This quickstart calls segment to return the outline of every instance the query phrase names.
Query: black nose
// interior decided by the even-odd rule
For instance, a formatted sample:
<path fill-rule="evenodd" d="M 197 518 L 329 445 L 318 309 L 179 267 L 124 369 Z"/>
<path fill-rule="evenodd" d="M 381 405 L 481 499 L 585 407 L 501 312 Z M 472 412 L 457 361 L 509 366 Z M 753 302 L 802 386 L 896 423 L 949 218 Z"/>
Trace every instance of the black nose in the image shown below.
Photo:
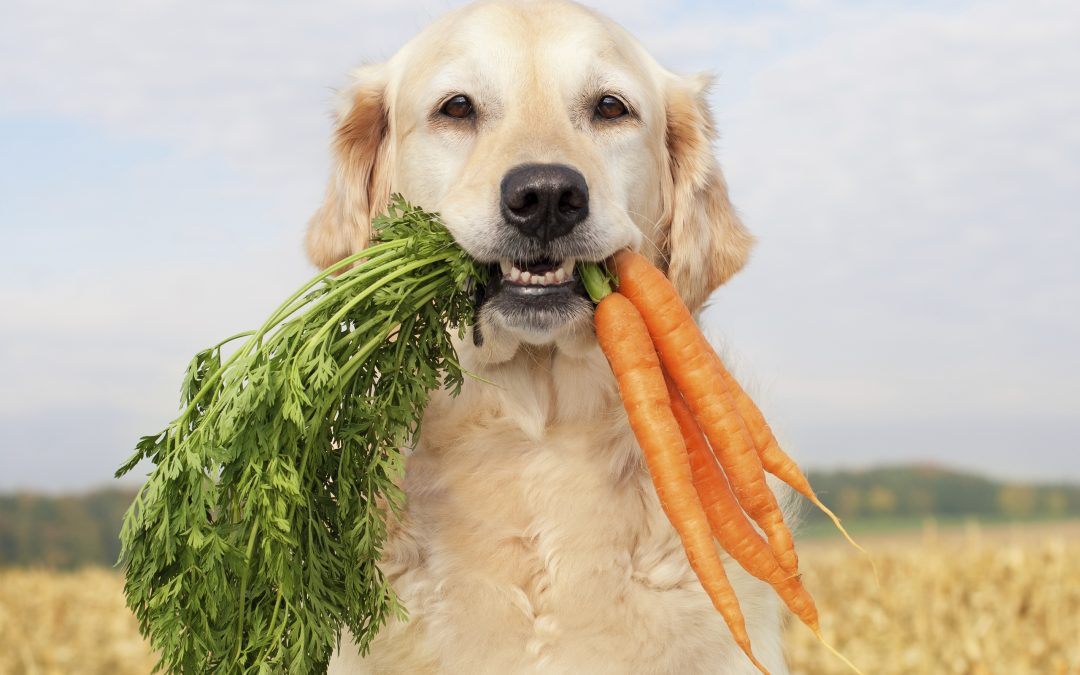
<path fill-rule="evenodd" d="M 555 164 L 526 164 L 510 169 L 501 182 L 501 210 L 506 221 L 520 230 L 524 235 L 541 240 L 545 244 L 568 233 L 588 216 L 588 186 L 583 176 L 577 171 L 567 166 Z"/>

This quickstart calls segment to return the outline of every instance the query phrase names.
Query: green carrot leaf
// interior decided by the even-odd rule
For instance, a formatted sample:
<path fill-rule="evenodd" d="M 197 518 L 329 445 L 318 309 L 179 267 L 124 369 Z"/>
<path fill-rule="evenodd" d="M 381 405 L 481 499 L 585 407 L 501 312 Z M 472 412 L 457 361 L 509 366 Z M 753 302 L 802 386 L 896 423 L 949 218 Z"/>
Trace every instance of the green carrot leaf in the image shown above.
<path fill-rule="evenodd" d="M 143 634 L 160 654 L 158 669 L 169 672 L 322 673 L 346 626 L 364 651 L 383 624 L 405 612 L 377 565 L 387 534 L 387 519 L 403 506 L 401 448 L 412 442 L 431 392 L 442 387 L 455 392 L 464 378 L 450 335 L 462 335 L 475 318 L 471 289 L 487 281 L 488 267 L 469 259 L 436 217 L 394 196 L 386 215 L 375 220 L 373 245 L 315 277 L 280 306 L 258 330 L 237 335 L 194 355 L 181 382 L 181 413 L 160 433 L 140 438 L 130 459 L 116 472 L 119 478 L 147 458 L 155 465 L 125 517 L 121 535 L 126 597 Z M 226 360 L 221 357 L 224 344 L 243 339 Z"/>

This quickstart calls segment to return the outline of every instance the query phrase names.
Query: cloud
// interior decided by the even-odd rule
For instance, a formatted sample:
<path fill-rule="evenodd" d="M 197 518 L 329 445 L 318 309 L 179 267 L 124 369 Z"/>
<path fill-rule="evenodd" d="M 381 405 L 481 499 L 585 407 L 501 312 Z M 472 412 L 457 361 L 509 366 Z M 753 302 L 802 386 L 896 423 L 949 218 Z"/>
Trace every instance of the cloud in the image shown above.
<path fill-rule="evenodd" d="M 1064 447 L 1080 433 L 1079 340 L 1080 275 L 1073 264 L 1080 250 L 1080 192 L 1080 5 L 1056 2 L 860 3 L 833 1 L 680 5 L 606 0 L 596 6 L 626 25 L 667 65 L 681 71 L 713 70 L 721 74 L 713 99 L 723 137 L 718 147 L 738 207 L 761 241 L 751 266 L 716 295 L 706 327 L 728 345 L 741 374 L 756 384 L 764 406 L 809 463 L 865 461 L 952 452 L 959 463 L 975 463 L 996 437 L 1021 444 L 1026 424 L 1051 429 L 1026 447 L 1034 473 L 1080 472 L 1076 455 L 1037 446 Z M 0 218 L 8 241 L 0 254 L 0 302 L 6 307 L 0 361 L 7 383 L 0 391 L 0 442 L 9 448 L 29 443 L 46 425 L 82 455 L 65 480 L 102 480 L 137 435 L 153 430 L 175 406 L 178 373 L 192 352 L 216 337 L 252 325 L 308 272 L 298 244 L 304 221 L 322 194 L 332 91 L 354 64 L 384 59 L 432 18 L 457 3 L 415 0 L 394 4 L 364 0 L 306 3 L 17 2 L 6 4 L 0 40 L 0 153 L 15 160 L 0 168 Z M 38 444 L 27 458 L 5 456 L 0 487 L 47 480 L 33 454 L 56 464 L 63 448 Z M 1000 442 L 986 466 L 1014 470 Z M 936 434 L 947 443 L 915 445 Z"/>
<path fill-rule="evenodd" d="M 88 121 L 130 136 L 172 142 L 190 157 L 223 157 L 248 171 L 270 173 L 275 180 L 298 175 L 308 178 L 311 165 L 323 160 L 333 86 L 344 83 L 347 71 L 359 63 L 386 59 L 433 18 L 462 2 L 345 0 L 312 4 L 187 2 L 150 4 L 111 0 L 89 4 L 67 0 L 46 5 L 26 0 L 8 6 L 0 33 L 0 84 L 5 92 L 0 111 L 11 115 L 46 114 Z M 656 21 L 665 11 L 648 3 L 607 3 L 618 15 L 638 25 Z"/>
<path fill-rule="evenodd" d="M 1080 399 L 1071 383 L 1080 371 L 1080 360 L 1071 345 L 1080 340 L 1080 316 L 1062 309 L 1080 303 L 1080 277 L 1073 262 L 1080 246 L 1075 216 L 1080 204 L 1080 91 L 1070 83 L 1080 80 L 1080 7 L 1061 3 L 998 3 L 908 9 L 878 5 L 835 14 L 821 40 L 784 54 L 756 72 L 750 94 L 721 112 L 726 134 L 721 150 L 743 216 L 762 239 L 757 260 L 719 300 L 724 311 L 709 314 L 714 327 L 742 321 L 736 341 L 756 363 L 767 362 L 785 379 L 777 394 L 781 410 L 807 426 L 824 417 L 843 425 L 842 414 L 900 425 L 961 415 L 969 417 L 1038 412 L 1076 417 Z"/>

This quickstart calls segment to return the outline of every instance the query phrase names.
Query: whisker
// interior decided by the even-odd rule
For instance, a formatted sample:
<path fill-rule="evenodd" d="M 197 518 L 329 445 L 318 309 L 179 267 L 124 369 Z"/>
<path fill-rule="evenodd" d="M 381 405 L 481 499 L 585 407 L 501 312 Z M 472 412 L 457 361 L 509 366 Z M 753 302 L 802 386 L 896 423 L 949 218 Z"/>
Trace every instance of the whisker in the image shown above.
<path fill-rule="evenodd" d="M 648 220 L 646 215 L 625 207 L 614 202 L 615 201 L 599 195 L 595 195 L 600 199 L 605 201 L 613 207 L 621 211 L 626 214 L 636 216 L 641 219 Z M 666 266 L 670 263 L 670 259 L 665 253 L 664 248 L 645 232 L 643 230 L 641 234 L 653 247 L 659 254 Z M 666 217 L 662 215 L 651 223 L 650 229 L 656 229 Z"/>

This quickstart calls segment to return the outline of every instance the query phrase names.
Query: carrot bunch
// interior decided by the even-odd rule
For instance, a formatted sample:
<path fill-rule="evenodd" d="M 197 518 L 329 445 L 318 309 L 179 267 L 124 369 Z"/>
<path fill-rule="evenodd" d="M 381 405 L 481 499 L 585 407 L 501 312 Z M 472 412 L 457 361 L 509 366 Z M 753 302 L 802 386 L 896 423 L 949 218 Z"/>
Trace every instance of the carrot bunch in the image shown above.
<path fill-rule="evenodd" d="M 681 540 L 692 568 L 728 626 L 737 644 L 762 673 L 769 672 L 754 656 L 739 603 L 725 571 L 714 540 L 747 572 L 771 585 L 789 609 L 823 641 L 817 609 L 800 578 L 793 538 L 777 501 L 766 482 L 766 471 L 778 477 L 828 514 L 847 537 L 836 516 L 820 502 L 796 463 L 781 449 L 760 410 L 736 382 L 702 334 L 689 311 L 667 278 L 644 257 L 624 250 L 614 257 L 618 291 L 612 292 L 597 267 L 582 268 L 582 278 L 597 306 L 594 319 L 598 341 L 614 372 L 630 424 L 642 450 L 661 504 Z"/>

